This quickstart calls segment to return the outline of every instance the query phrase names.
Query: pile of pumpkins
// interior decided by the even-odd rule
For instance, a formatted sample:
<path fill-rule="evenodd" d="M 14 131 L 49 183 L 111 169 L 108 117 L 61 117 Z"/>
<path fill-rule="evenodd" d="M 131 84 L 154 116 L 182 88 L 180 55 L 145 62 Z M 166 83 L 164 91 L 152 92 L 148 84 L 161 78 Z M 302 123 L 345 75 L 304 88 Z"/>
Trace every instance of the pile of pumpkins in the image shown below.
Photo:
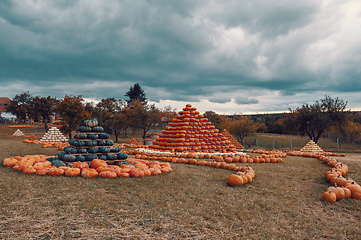
<path fill-rule="evenodd" d="M 58 153 L 58 158 L 66 162 L 73 162 L 78 161 L 82 162 L 86 161 L 90 162 L 94 159 L 98 159 L 111 161 L 118 160 L 123 160 L 126 158 L 125 154 L 121 151 L 121 147 L 115 146 L 113 140 L 109 139 L 109 134 L 104 132 L 104 128 L 102 126 L 98 126 L 98 121 L 95 119 L 91 120 L 85 120 L 83 125 L 78 128 L 79 132 L 74 134 L 74 139 L 69 139 L 68 144 L 69 142 L 70 146 L 64 147 L 62 151 Z"/>
<path fill-rule="evenodd" d="M 323 199 L 331 203 L 345 199 L 350 197 L 359 200 L 361 199 L 361 186 L 354 181 L 350 179 L 344 177 L 348 172 L 348 167 L 347 165 L 337 161 L 337 160 L 332 158 L 320 155 L 317 158 L 324 163 L 333 168 L 327 172 L 326 170 L 325 177 L 327 181 L 333 185 L 329 187 L 323 195 Z"/>
<path fill-rule="evenodd" d="M 236 152 L 235 146 L 213 125 L 202 115 L 193 107 L 189 104 L 187 104 L 183 111 L 180 111 L 178 116 L 176 116 L 162 132 L 148 148 L 164 151 L 180 152 L 189 151 L 210 153 L 219 152 Z"/>
<path fill-rule="evenodd" d="M 173 171 L 169 163 L 162 163 L 155 161 L 150 161 L 135 159 L 129 159 L 122 161 L 120 165 L 108 165 L 106 161 L 99 159 L 92 160 L 89 164 L 85 162 L 75 162 L 70 166 L 65 166 L 65 164 L 60 164 L 56 162 L 55 157 L 48 157 L 44 155 L 27 155 L 23 157 L 17 156 L 4 159 L 3 165 L 26 174 L 46 175 L 55 176 L 60 176 L 64 175 L 70 177 L 81 176 L 87 178 L 101 177 L 105 178 L 128 177 L 140 177 L 163 174 Z"/>

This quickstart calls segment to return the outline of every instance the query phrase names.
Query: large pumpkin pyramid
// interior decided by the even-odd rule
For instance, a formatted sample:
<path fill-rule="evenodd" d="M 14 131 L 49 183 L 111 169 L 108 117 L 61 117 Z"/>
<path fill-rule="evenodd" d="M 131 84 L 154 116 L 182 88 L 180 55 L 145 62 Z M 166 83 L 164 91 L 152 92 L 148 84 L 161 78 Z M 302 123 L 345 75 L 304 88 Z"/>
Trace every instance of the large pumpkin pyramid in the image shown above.
<path fill-rule="evenodd" d="M 178 116 L 176 116 L 162 132 L 149 147 L 152 149 L 163 151 L 182 152 L 188 151 L 201 152 L 208 152 L 212 153 L 217 152 L 235 152 L 236 150 L 235 146 L 213 125 L 193 107 L 189 104 L 187 104 L 183 111 L 180 111 Z"/>
<path fill-rule="evenodd" d="M 238 142 L 225 128 L 224 130 L 223 128 L 222 133 L 227 139 L 231 141 L 231 142 L 236 148 L 237 149 L 244 149 L 243 145 Z"/>

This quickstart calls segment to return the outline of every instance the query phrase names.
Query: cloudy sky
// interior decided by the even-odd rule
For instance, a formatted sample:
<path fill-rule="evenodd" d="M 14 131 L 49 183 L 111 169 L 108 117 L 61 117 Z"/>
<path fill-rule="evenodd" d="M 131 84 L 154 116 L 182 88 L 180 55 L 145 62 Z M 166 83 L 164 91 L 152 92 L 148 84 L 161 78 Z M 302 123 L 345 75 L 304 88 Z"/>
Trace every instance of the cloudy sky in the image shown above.
<path fill-rule="evenodd" d="M 65 95 L 81 95 L 87 99 L 97 100 L 110 97 L 125 99 L 125 93 L 136 83 L 140 84 L 150 102 L 154 102 L 160 109 L 168 105 L 180 111 L 188 102 L 202 112 L 211 110 L 223 114 L 281 112 L 296 108 L 307 102 L 313 103 L 326 95 L 348 101 L 347 107 L 354 110 L 361 110 L 361 0 L 355 0 L 228 0 L 186 0 L 182 1 L 154 0 L 142 1 L 126 0 L 122 1 L 110 0 L 0 0 L 0 96 L 12 97 L 27 90 L 34 96 L 50 96 L 61 98 Z"/>

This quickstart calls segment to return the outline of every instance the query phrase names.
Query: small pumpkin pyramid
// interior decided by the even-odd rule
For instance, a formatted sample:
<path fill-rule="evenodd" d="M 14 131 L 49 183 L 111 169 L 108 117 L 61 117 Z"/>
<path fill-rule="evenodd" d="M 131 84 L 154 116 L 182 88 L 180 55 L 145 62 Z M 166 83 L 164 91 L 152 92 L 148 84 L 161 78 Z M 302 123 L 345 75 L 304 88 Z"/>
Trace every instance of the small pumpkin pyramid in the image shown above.
<path fill-rule="evenodd" d="M 323 152 L 323 150 L 312 140 L 311 140 L 300 150 L 303 152 Z"/>
<path fill-rule="evenodd" d="M 185 152 L 185 151 L 192 152 L 208 152 L 212 153 L 217 152 L 235 152 L 236 150 L 235 146 L 210 122 L 193 107 L 189 104 L 181 111 L 177 115 L 162 132 L 149 147 L 156 150 L 164 151 Z"/>
<path fill-rule="evenodd" d="M 138 141 L 134 138 L 132 138 L 129 143 L 131 145 L 136 145 L 134 146 L 140 145 Z"/>
<path fill-rule="evenodd" d="M 225 128 L 224 130 L 223 128 L 222 133 L 227 139 L 231 141 L 231 142 L 236 148 L 237 149 L 244 149 L 243 145 L 238 142 Z"/>
<path fill-rule="evenodd" d="M 65 142 L 69 140 L 63 135 L 63 133 L 56 127 L 51 127 L 44 135 L 40 140 L 40 141 L 45 142 Z"/>
<path fill-rule="evenodd" d="M 12 136 L 19 137 L 25 136 L 23 132 L 22 134 L 22 131 L 19 129 L 18 128 Z"/>
<path fill-rule="evenodd" d="M 29 136 L 28 140 L 31 141 L 37 141 L 38 140 L 34 134 L 30 135 L 32 136 Z"/>

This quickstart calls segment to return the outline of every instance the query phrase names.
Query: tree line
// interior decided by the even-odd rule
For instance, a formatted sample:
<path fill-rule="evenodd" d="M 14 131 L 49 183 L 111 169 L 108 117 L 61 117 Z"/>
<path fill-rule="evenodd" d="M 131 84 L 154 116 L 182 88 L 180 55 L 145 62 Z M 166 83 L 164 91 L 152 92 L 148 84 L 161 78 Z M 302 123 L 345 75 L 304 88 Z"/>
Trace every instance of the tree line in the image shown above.
<path fill-rule="evenodd" d="M 168 106 L 163 109 L 159 109 L 153 104 L 148 103 L 146 95 L 140 85 L 136 83 L 125 94 L 126 100 L 111 98 L 102 99 L 98 104 L 85 102 L 82 96 L 70 96 L 66 95 L 61 100 L 51 97 L 32 96 L 28 91 L 15 96 L 10 103 L 6 110 L 24 121 L 29 118 L 37 121 L 41 121 L 47 132 L 50 116 L 56 113 L 60 115 L 62 124 L 61 130 L 71 138 L 71 133 L 76 130 L 86 119 L 97 118 L 100 124 L 110 133 L 114 134 L 117 142 L 121 132 L 126 136 L 128 131 L 140 131 L 143 139 L 144 139 L 151 128 L 170 121 L 176 116 L 175 110 Z M 247 136 L 256 133 L 268 133 L 306 135 L 317 143 L 321 137 L 338 138 L 345 142 L 359 143 L 361 139 L 361 113 L 346 110 L 347 103 L 340 99 L 327 96 L 312 104 L 305 103 L 300 107 L 285 113 L 273 114 L 243 115 L 221 115 L 209 110 L 203 114 L 217 128 L 221 130 L 226 129 L 240 142 Z"/>
<path fill-rule="evenodd" d="M 234 136 L 236 136 L 238 141 L 242 141 L 243 138 L 257 132 L 262 133 L 290 134 L 303 136 L 307 136 L 317 143 L 321 137 L 339 139 L 344 142 L 357 143 L 361 143 L 361 112 L 352 112 L 346 109 L 347 103 L 341 99 L 337 98 L 332 98 L 326 95 L 323 99 L 312 104 L 305 103 L 300 107 L 293 110 L 289 108 L 289 112 L 273 114 L 239 115 L 227 116 L 223 115 L 219 115 L 211 111 L 206 112 L 204 115 L 214 123 L 217 128 L 222 129 L 226 129 Z"/>
<path fill-rule="evenodd" d="M 72 139 L 72 132 L 77 130 L 84 120 L 94 118 L 98 119 L 99 124 L 103 126 L 108 133 L 114 134 L 117 142 L 121 131 L 126 135 L 128 130 L 137 131 L 141 131 L 144 140 L 146 135 L 152 127 L 159 125 L 164 121 L 169 121 L 177 114 L 168 106 L 163 109 L 158 108 L 153 104 L 149 104 L 147 100 L 146 95 L 140 85 L 137 83 L 128 90 L 125 95 L 128 99 L 124 100 L 113 98 L 102 99 L 99 103 L 95 104 L 91 102 L 85 102 L 83 96 L 70 96 L 66 95 L 60 100 L 50 96 L 46 97 L 37 96 L 33 97 L 29 92 L 24 92 L 14 97 L 7 108 L 7 112 L 14 114 L 20 120 L 25 122 L 31 119 L 36 122 L 41 122 L 44 126 L 45 130 L 48 131 L 48 125 L 50 122 L 50 117 L 56 113 L 60 116 L 62 125 L 60 129 Z"/>

